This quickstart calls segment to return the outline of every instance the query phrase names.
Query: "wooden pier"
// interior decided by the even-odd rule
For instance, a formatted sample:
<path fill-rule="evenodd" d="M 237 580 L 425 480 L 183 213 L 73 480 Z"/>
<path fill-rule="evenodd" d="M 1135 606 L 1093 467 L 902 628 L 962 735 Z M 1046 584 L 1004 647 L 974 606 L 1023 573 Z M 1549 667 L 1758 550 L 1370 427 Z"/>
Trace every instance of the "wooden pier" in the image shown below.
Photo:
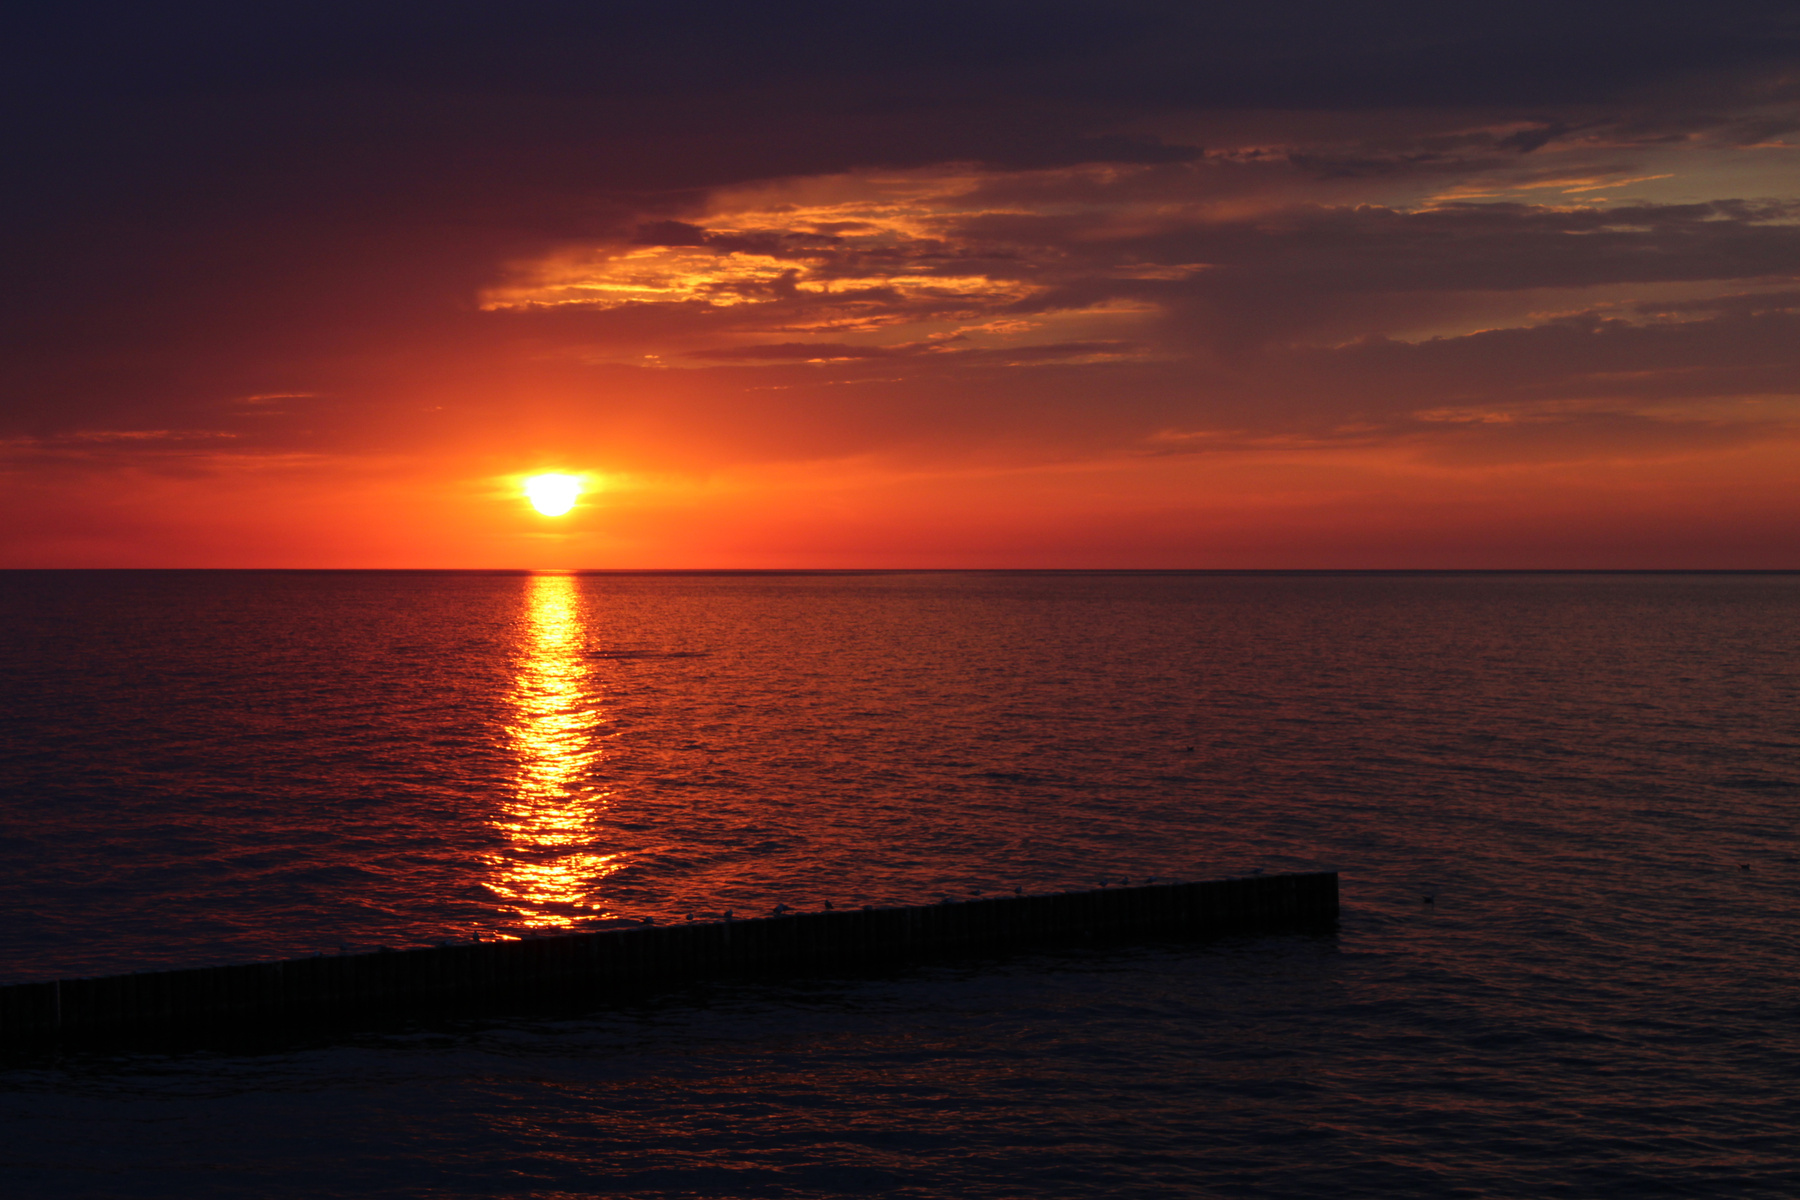
<path fill-rule="evenodd" d="M 1198 936 L 1329 927 L 1338 914 L 1338 876 L 1332 871 L 974 899 L 921 906 L 799 912 L 764 918 L 636 927 L 528 938 L 0 986 L 0 1039 L 16 1040 L 83 1032 L 123 1032 L 193 1024 L 304 1022 L 363 1010 L 434 1006 L 495 994 L 572 994 L 597 1000 L 640 984 L 770 970 L 819 970 L 905 960 L 934 953 L 1153 936 Z"/>

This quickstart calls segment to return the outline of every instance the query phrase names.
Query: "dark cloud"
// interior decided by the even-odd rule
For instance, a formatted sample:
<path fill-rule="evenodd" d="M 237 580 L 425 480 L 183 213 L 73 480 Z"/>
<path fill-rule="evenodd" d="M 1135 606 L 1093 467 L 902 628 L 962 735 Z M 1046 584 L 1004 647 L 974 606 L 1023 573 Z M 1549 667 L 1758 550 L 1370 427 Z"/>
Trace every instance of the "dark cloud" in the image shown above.
<path fill-rule="evenodd" d="M 1800 394 L 1800 321 L 1791 312 L 1672 322 L 1640 323 L 1587 314 L 1535 325 L 1411 343 L 1372 339 L 1354 345 L 1284 357 L 1286 379 L 1315 386 L 1326 377 L 1334 380 L 1335 407 L 1361 412 L 1438 406 L 1505 410 L 1557 401 L 1606 401 L 1621 405 L 1715 398 L 1730 403 L 1743 396 Z"/>
<path fill-rule="evenodd" d="M 894 346 L 869 345 L 861 346 L 824 342 L 786 343 L 697 350 L 689 356 L 700 360 L 723 361 L 839 361 L 865 359 L 884 359 L 914 357 L 930 351 L 930 347 L 916 345 Z"/>
<path fill-rule="evenodd" d="M 1791 422 L 1670 419 L 1623 412 L 1547 414 L 1511 421 L 1471 419 L 1430 422 L 1392 431 L 1401 443 L 1417 447 L 1425 461 L 1460 466 L 1487 466 L 1524 463 L 1537 465 L 1614 461 L 1638 463 L 1683 459 L 1767 442 L 1773 439 L 1791 443 L 1800 439 L 1800 427 Z"/>
<path fill-rule="evenodd" d="M 1228 362 L 1156 360 L 1129 343 L 1063 343 L 1013 349 L 789 343 L 703 351 L 692 357 L 720 365 L 680 373 L 614 367 L 603 385 L 610 391 L 655 385 L 672 429 L 743 424 L 761 454 L 807 457 L 915 451 L 926 444 L 942 455 L 1001 445 L 1031 456 L 1212 454 L 1241 451 L 1407 446 L 1448 461 L 1561 461 L 1703 452 L 1800 433 L 1800 320 L 1791 314 L 1638 322 L 1588 314 L 1534 326 L 1407 342 L 1379 339 L 1310 350 L 1274 349 Z"/>
<path fill-rule="evenodd" d="M 1800 205 L 1730 200 L 1691 204 L 1444 202 L 1410 210 L 1383 205 L 1267 204 L 1240 218 L 1207 207 L 1211 167 L 1182 168 L 1187 204 L 1175 203 L 1166 172 L 1146 171 L 1141 190 L 1129 172 L 1116 172 L 1103 192 L 1076 176 L 1062 192 L 1045 183 L 995 196 L 985 186 L 919 199 L 903 217 L 882 216 L 882 203 L 869 202 L 870 219 L 836 233 L 819 232 L 802 206 L 785 208 L 799 228 L 727 227 L 723 232 L 683 221 L 640 227 L 632 244 L 705 251 L 700 258 L 629 258 L 595 266 L 562 286 L 522 287 L 518 303 L 585 305 L 635 310 L 594 315 L 597 329 L 635 326 L 645 309 L 666 308 L 671 324 L 697 336 L 733 332 L 848 329 L 1051 314 L 1125 304 L 1166 313 L 1165 336 L 1203 346 L 1279 343 L 1345 331 L 1345 319 L 1361 313 L 1376 331 L 1408 305 L 1449 303 L 1468 294 L 1762 279 L 1800 275 Z M 854 352 L 871 358 L 897 351 L 869 345 Z M 700 354 L 745 357 L 740 347 Z"/>
<path fill-rule="evenodd" d="M 918 359 L 926 356 L 956 363 L 1006 363 L 1045 362 L 1077 358 L 1116 357 L 1127 355 L 1142 347 L 1123 341 L 1100 341 L 1041 343 L 1014 347 L 981 349 L 958 346 L 958 339 L 897 345 L 856 345 L 826 342 L 782 343 L 690 351 L 688 357 L 703 361 L 748 362 L 774 361 L 837 362 L 864 360 Z"/>
<path fill-rule="evenodd" d="M 1739 317 L 1767 314 L 1789 314 L 1800 308 L 1800 291 L 1785 289 L 1722 295 L 1696 300 L 1641 302 L 1631 306 L 1634 312 L 1643 316 L 1697 314 L 1722 314 Z"/>

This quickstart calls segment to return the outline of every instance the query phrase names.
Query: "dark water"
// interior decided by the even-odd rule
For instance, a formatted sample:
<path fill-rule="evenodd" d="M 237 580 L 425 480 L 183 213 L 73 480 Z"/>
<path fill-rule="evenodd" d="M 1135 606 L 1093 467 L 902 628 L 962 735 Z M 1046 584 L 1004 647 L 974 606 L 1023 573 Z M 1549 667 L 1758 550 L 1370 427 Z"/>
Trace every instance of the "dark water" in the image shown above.
<path fill-rule="evenodd" d="M 261 1045 L 30 1057 L 0 1070 L 0 1194 L 27 1196 L 1556 1196 L 1788 1196 L 1800 1194 L 1800 860 L 1799 576 L 1339 576 L 1176 575 L 558 576 L 348 573 L 0 573 L 4 645 L 0 971 L 5 981 L 270 956 L 653 916 L 1083 885 L 1108 878 L 1336 867 L 1344 873 L 1345 920 L 1338 935 L 1154 945 L 926 964 L 889 973 L 679 989 L 590 1012 L 519 1013 Z"/>

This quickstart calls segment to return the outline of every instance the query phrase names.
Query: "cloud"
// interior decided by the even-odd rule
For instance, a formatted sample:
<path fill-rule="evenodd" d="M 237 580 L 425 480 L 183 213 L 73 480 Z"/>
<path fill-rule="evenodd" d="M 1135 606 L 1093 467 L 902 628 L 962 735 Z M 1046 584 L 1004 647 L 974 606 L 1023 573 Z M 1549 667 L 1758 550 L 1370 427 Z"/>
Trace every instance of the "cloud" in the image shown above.
<path fill-rule="evenodd" d="M 1271 162 L 1263 171 L 1281 184 L 1247 207 L 1240 205 L 1242 163 L 1203 162 L 998 173 L 977 168 L 805 178 L 719 194 L 693 219 L 642 224 L 631 239 L 558 248 L 485 292 L 489 311 L 588 310 L 596 338 L 613 328 L 639 330 L 647 314 L 662 313 L 666 337 L 690 339 L 678 355 L 698 361 L 783 357 L 869 358 L 899 353 L 894 347 L 1006 320 L 1057 318 L 1060 323 L 1005 337 L 1008 346 L 1141 339 L 1160 320 L 1165 352 L 1345 337 L 1345 319 L 1361 314 L 1365 333 L 1388 332 L 1398 313 L 1473 295 L 1800 276 L 1800 205 L 1788 200 L 1719 200 L 1681 204 L 1568 198 L 1593 186 L 1566 175 L 1556 181 L 1557 203 L 1419 197 L 1411 204 L 1311 202 L 1292 164 Z M 743 354 L 730 341 L 773 332 L 803 333 L 836 344 L 836 350 Z"/>
<path fill-rule="evenodd" d="M 895 345 L 857 345 L 823 342 L 794 342 L 690 351 L 687 357 L 703 361 L 802 361 L 812 363 L 829 363 L 864 360 L 914 359 L 929 356 L 940 362 L 1021 365 L 1028 362 L 1078 361 L 1093 362 L 1125 359 L 1141 348 L 1125 341 L 1059 342 L 1000 348 L 972 349 L 955 344 L 966 336 L 957 334 L 953 339 Z"/>

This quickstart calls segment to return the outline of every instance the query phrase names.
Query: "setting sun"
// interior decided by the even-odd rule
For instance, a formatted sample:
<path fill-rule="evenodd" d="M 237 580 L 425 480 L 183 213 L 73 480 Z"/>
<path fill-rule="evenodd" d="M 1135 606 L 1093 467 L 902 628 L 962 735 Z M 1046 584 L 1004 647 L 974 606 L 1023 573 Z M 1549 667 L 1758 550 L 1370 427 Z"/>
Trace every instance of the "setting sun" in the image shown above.
<path fill-rule="evenodd" d="M 562 516 L 572 509 L 583 489 L 579 477 L 553 473 L 534 476 L 525 481 L 524 491 L 533 507 L 540 513 L 547 516 Z"/>

